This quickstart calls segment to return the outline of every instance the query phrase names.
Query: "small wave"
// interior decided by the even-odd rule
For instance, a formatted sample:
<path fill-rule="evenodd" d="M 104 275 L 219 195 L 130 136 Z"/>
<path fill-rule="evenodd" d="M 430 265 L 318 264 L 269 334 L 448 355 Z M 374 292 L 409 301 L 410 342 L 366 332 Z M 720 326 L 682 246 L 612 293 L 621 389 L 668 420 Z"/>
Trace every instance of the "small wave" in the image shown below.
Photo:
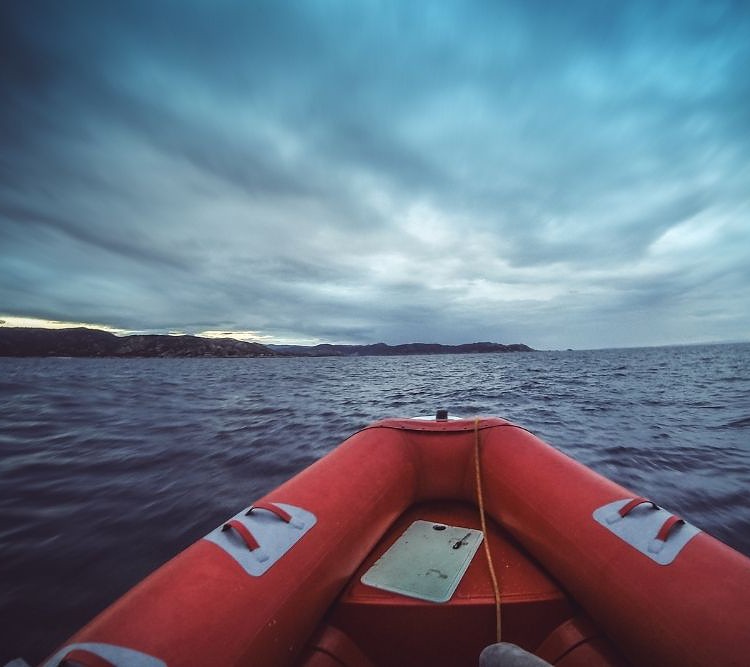
<path fill-rule="evenodd" d="M 263 416 L 283 414 L 290 414 L 291 411 L 288 407 L 272 404 L 270 405 L 255 407 L 247 413 L 256 416 Z"/>
<path fill-rule="evenodd" d="M 750 416 L 732 421 L 728 423 L 723 427 L 727 428 L 746 428 L 750 427 Z"/>

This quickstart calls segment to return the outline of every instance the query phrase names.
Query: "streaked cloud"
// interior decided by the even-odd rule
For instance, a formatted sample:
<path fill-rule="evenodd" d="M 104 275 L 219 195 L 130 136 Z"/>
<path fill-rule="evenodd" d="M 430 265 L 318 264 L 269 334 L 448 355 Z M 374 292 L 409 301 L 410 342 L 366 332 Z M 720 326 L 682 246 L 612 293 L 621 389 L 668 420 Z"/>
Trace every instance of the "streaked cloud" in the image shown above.
<path fill-rule="evenodd" d="M 245 333 L 263 341 L 374 342 L 498 340 L 542 347 L 593 347 L 750 338 L 750 260 L 750 10 L 742 3 L 463 2 L 155 3 L 2 3 L 0 9 L 0 311 L 10 316 L 105 324 L 119 330 Z"/>

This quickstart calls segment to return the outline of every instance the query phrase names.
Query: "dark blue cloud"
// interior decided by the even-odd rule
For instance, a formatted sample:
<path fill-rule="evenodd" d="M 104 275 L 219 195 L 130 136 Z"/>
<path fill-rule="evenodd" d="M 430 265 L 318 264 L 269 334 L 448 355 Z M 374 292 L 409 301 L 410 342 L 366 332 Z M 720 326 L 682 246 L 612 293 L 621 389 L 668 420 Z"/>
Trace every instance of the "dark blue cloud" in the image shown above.
<path fill-rule="evenodd" d="M 485 338 L 522 340 L 538 346 L 622 345 L 687 340 L 747 337 L 750 325 L 739 304 L 750 288 L 748 167 L 750 163 L 750 12 L 742 2 L 572 2 L 419 2 L 198 3 L 3 2 L 0 13 L 0 310 L 11 314 L 89 321 L 136 329 L 242 329 L 280 337 L 397 342 L 419 338 L 448 342 Z M 648 317 L 651 327 L 635 326 L 637 316 Z"/>

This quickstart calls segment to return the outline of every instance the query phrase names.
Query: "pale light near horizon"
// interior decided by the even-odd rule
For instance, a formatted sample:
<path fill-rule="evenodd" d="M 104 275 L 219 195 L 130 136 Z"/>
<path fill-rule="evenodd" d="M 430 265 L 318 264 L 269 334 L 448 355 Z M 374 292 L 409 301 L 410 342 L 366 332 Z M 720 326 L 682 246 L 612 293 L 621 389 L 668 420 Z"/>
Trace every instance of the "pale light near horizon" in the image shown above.
<path fill-rule="evenodd" d="M 96 323 L 70 322 L 29 317 L 20 317 L 5 315 L 0 315 L 0 326 L 8 327 L 27 328 L 62 329 L 69 328 L 85 328 L 96 329 L 119 335 L 125 335 L 132 332 L 126 330 Z"/>

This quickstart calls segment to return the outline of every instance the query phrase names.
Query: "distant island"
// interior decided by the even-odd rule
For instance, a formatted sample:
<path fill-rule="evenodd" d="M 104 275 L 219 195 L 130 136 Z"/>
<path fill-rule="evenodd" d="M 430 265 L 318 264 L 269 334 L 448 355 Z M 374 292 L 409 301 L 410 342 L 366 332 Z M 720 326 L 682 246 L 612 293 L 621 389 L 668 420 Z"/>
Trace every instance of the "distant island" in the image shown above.
<path fill-rule="evenodd" d="M 297 356 L 391 356 L 414 355 L 455 354 L 511 352 L 530 352 L 535 350 L 524 344 L 503 344 L 488 342 L 477 342 L 468 344 L 452 345 L 445 345 L 434 343 L 413 343 L 396 345 L 392 346 L 384 343 L 365 345 L 342 345 L 322 344 L 314 346 L 274 345 L 267 346 L 276 351 Z"/>
<path fill-rule="evenodd" d="M 367 345 L 334 345 L 324 344 L 313 346 L 279 345 L 265 345 L 228 338 L 208 338 L 186 335 L 132 335 L 120 336 L 100 330 L 84 328 L 49 329 L 39 328 L 0 327 L 0 356 L 11 357 L 117 357 L 122 358 L 145 357 L 149 358 L 210 357 L 268 357 L 375 356 L 517 352 L 529 352 L 534 350 L 523 344 L 504 344 L 484 342 L 456 345 L 413 343 L 393 346 L 382 343 Z"/>

